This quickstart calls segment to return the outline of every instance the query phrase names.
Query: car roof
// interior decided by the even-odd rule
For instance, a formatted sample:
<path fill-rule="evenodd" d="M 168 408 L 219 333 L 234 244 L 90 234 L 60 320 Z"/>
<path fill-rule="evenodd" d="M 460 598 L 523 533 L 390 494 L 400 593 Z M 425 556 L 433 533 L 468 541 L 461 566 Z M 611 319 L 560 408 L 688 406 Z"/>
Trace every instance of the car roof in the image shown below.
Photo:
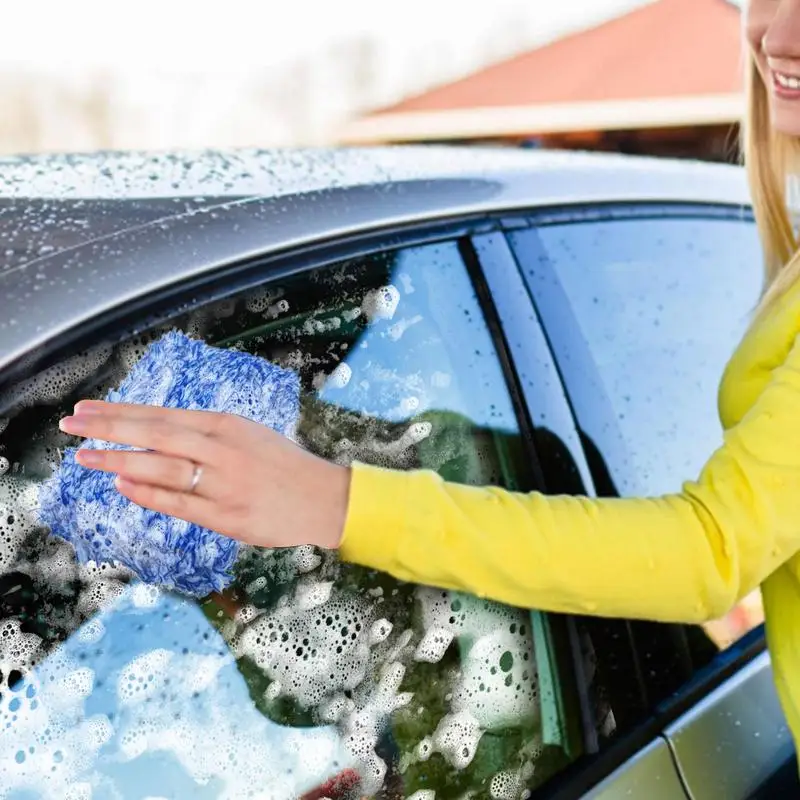
<path fill-rule="evenodd" d="M 578 179 L 581 173 L 616 172 L 622 181 L 636 173 L 644 173 L 653 181 L 678 172 L 687 180 L 687 195 L 691 195 L 696 185 L 715 182 L 740 169 L 718 164 L 627 156 L 619 154 L 498 147 L 399 146 L 395 147 L 249 150 L 148 153 L 144 152 L 102 152 L 87 154 L 50 154 L 0 158 L 0 198 L 93 199 L 228 197 L 254 196 L 277 197 L 327 189 L 464 176 L 484 178 L 508 171 L 564 174 Z M 730 202 L 748 202 L 745 196 L 739 193 Z"/>
<path fill-rule="evenodd" d="M 585 203 L 656 201 L 748 205 L 748 193 L 742 169 L 727 165 L 596 154 L 503 148 L 396 147 L 388 148 L 165 153 L 101 153 L 85 155 L 44 155 L 0 159 L 0 370 L 36 348 L 97 317 L 170 286 L 209 275 L 227 265 L 324 241 L 391 227 L 530 208 Z"/>

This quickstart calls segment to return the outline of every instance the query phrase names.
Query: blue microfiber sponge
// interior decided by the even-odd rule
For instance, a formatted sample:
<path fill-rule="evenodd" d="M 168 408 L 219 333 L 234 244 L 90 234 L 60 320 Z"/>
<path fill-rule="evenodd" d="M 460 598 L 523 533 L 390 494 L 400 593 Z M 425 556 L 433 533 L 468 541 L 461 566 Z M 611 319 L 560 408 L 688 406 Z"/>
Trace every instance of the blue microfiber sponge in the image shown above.
<path fill-rule="evenodd" d="M 132 570 L 143 581 L 199 597 L 226 587 L 231 580 L 230 570 L 238 555 L 238 542 L 197 525 L 138 507 L 120 494 L 113 485 L 113 476 L 77 465 L 74 448 L 66 451 L 60 467 L 41 489 L 39 501 L 39 518 L 54 534 L 73 544 L 79 562 L 117 562 Z M 107 401 L 186 409 L 227 412 L 264 424 L 283 434 L 291 435 L 299 417 L 299 377 L 293 373 L 247 353 L 213 347 L 174 331 L 153 342 L 119 387 L 107 395 Z M 83 447 L 99 449 L 130 449 L 119 445 L 87 439 Z"/>

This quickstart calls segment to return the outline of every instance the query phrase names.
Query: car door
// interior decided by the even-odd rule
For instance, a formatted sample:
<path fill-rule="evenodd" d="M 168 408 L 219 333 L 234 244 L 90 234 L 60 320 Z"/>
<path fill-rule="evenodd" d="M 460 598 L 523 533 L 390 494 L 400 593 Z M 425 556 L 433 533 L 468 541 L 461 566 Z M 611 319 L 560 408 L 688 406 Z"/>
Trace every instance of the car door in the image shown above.
<path fill-rule="evenodd" d="M 390 236 L 391 249 L 341 241 L 330 247 L 265 259 L 248 240 L 249 264 L 215 271 L 210 282 L 170 288 L 171 314 L 154 295 L 136 298 L 99 330 L 70 331 L 4 388 L 2 446 L 9 468 L 0 478 L 3 508 L 0 667 L 4 682 L 0 704 L 7 725 L 1 732 L 5 787 L 60 798 L 95 791 L 126 796 L 261 797 L 267 785 L 276 797 L 351 796 L 359 775 L 358 796 L 516 798 L 530 793 L 577 792 L 588 780 L 580 761 L 598 729 L 608 730 L 613 713 L 594 680 L 587 638 L 569 620 L 392 580 L 306 547 L 288 551 L 243 550 L 230 589 L 197 602 L 145 587 L 121 565 L 77 564 L 70 547 L 40 528 L 35 515 L 36 493 L 74 441 L 56 426 L 79 397 L 101 397 L 121 380 L 149 344 L 174 327 L 217 346 L 247 350 L 297 372 L 303 388 L 297 438 L 304 446 L 343 464 L 355 459 L 390 467 L 434 469 L 448 480 L 522 490 L 541 488 L 544 463 L 552 486 L 576 486 L 587 469 L 545 341 L 539 331 L 540 364 L 517 356 L 501 332 L 514 329 L 508 313 L 532 316 L 530 306 L 509 308 L 482 276 L 480 248 L 463 231 L 420 231 Z M 523 396 L 556 427 L 526 434 L 530 421 Z M 168 269 L 170 226 L 165 223 L 153 251 Z M 142 241 L 137 255 L 146 260 L 150 241 Z M 120 253 L 111 242 L 104 255 Z M 527 364 L 518 374 L 511 361 Z M 214 219 L 223 228 L 225 210 Z"/>
<path fill-rule="evenodd" d="M 594 485 L 599 495 L 656 495 L 680 489 L 682 481 L 696 475 L 721 438 L 716 409 L 717 385 L 726 362 L 744 331 L 759 295 L 761 257 L 753 218 L 739 208 L 643 204 L 562 211 L 518 221 L 508 237 L 546 330 L 576 418 Z M 771 681 L 768 657 L 764 651 L 760 599 L 757 592 L 745 599 L 725 618 L 700 627 L 631 622 L 627 626 L 638 665 L 639 698 L 626 725 L 657 713 L 689 794 L 694 798 L 745 798 L 760 790 L 792 754 L 792 747 Z"/>

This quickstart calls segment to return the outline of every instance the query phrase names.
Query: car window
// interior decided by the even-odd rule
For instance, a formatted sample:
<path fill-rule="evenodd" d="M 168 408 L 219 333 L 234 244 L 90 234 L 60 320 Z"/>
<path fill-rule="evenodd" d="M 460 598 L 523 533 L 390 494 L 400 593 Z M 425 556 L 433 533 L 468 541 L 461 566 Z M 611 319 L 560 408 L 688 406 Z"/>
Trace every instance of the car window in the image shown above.
<path fill-rule="evenodd" d="M 279 796 L 350 797 L 517 797 L 544 782 L 577 755 L 576 734 L 545 723 L 553 717 L 552 676 L 560 657 L 549 651 L 546 618 L 461 594 L 401 583 L 381 574 L 338 562 L 335 555 L 308 548 L 242 551 L 231 587 L 198 603 L 148 588 L 114 565 L 76 565 L 70 546 L 47 535 L 34 521 L 37 488 L 75 441 L 57 431 L 57 421 L 80 396 L 101 397 L 121 380 L 150 342 L 174 326 L 217 346 L 246 350 L 297 372 L 302 386 L 299 443 L 341 464 L 357 460 L 390 467 L 432 469 L 452 481 L 530 489 L 532 479 L 512 402 L 494 345 L 457 243 L 444 243 L 348 260 L 258 288 L 192 312 L 133 339 L 102 345 L 32 377 L 2 400 L 13 408 L 0 439 L 6 472 L 0 479 L 5 524 L 0 551 L 0 663 L 9 718 L 25 709 L 27 727 L 9 725 L 1 752 L 8 754 L 3 786 L 54 787 L 49 795 L 61 797 L 73 785 L 112 786 L 133 780 L 153 796 L 250 797 L 268 784 Z M 61 730 L 76 731 L 65 745 Z"/>
<path fill-rule="evenodd" d="M 681 490 L 682 481 L 696 476 L 711 453 L 722 443 L 716 400 L 722 371 L 747 326 L 761 290 L 761 256 L 755 225 L 746 219 L 663 216 L 659 218 L 605 219 L 547 225 L 513 234 L 512 239 L 531 286 L 542 298 L 559 294 L 570 312 L 562 321 L 545 302 L 539 303 L 567 376 L 582 372 L 580 379 L 573 378 L 570 390 L 601 494 L 652 496 Z M 746 598 L 725 618 L 705 625 L 705 631 L 720 649 L 764 620 L 758 592 Z M 537 268 L 537 256 L 547 260 L 553 273 Z M 579 369 L 580 352 L 589 356 Z"/>

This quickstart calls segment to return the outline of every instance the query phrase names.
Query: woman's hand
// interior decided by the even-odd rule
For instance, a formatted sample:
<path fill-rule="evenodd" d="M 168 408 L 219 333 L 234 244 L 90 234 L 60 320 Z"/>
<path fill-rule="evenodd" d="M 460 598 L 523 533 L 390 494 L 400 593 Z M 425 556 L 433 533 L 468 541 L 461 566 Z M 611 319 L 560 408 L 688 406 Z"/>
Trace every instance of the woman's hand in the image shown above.
<path fill-rule="evenodd" d="M 75 406 L 74 415 L 61 420 L 61 430 L 78 436 L 140 448 L 147 452 L 81 449 L 75 458 L 83 466 L 117 474 L 116 488 L 135 504 L 180 518 L 250 544 L 267 547 L 288 547 L 306 544 L 335 549 L 341 540 L 346 516 L 350 476 L 349 470 L 312 455 L 271 429 L 240 417 L 225 414 L 83 400 Z"/>

